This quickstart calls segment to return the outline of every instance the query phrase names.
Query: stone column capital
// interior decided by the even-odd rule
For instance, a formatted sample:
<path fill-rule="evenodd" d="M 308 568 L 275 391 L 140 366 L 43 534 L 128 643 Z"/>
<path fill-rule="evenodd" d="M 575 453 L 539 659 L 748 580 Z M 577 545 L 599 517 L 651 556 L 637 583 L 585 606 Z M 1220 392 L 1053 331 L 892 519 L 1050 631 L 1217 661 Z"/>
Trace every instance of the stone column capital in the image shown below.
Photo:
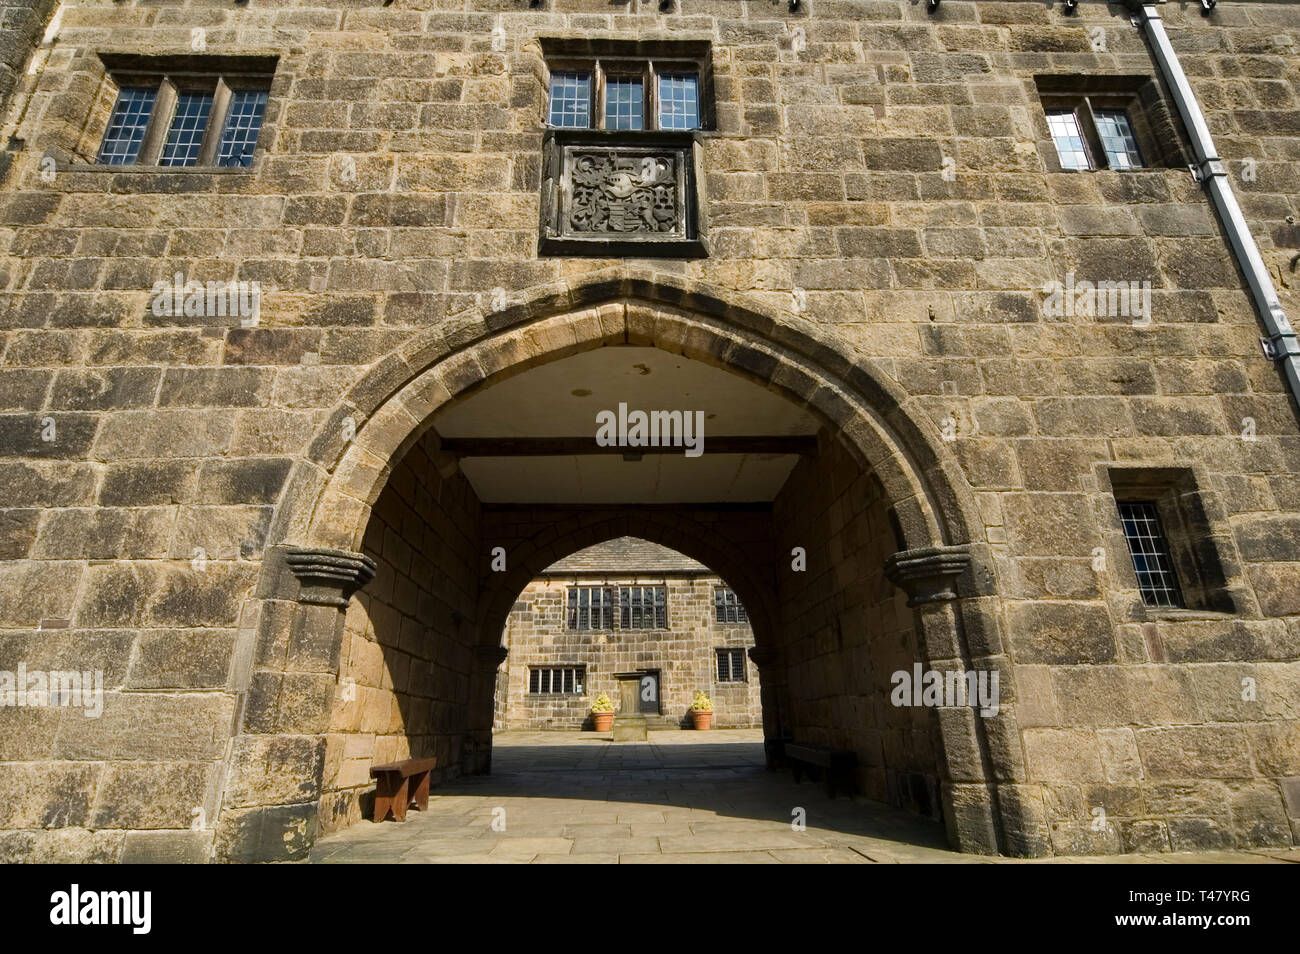
<path fill-rule="evenodd" d="M 772 646 L 755 646 L 748 649 L 747 654 L 750 660 L 761 670 L 779 663 L 781 656 L 780 651 Z"/>
<path fill-rule="evenodd" d="M 491 673 L 496 671 L 508 656 L 509 651 L 507 647 L 493 646 L 495 647 L 479 646 L 474 649 L 475 658 L 481 670 Z"/>
<path fill-rule="evenodd" d="M 884 571 L 889 580 L 908 594 L 908 606 L 916 606 L 928 603 L 954 600 L 958 598 L 955 586 L 957 577 L 967 571 L 972 561 L 968 545 L 921 548 L 897 552 L 886 561 Z"/>
<path fill-rule="evenodd" d="M 363 554 L 334 549 L 289 547 L 285 551 L 285 562 L 299 583 L 298 602 L 345 608 L 353 594 L 375 576 L 376 562 Z"/>

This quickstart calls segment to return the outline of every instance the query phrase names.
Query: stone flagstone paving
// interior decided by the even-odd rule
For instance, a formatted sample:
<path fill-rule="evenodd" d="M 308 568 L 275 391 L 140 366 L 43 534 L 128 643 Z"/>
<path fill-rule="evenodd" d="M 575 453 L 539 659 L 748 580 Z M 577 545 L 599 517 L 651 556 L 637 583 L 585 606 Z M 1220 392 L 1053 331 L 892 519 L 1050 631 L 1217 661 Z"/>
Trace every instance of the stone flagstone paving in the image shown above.
<path fill-rule="evenodd" d="M 705 734 L 686 731 L 651 731 L 649 742 L 613 744 L 607 735 L 578 732 L 507 732 L 494 737 L 493 775 L 461 778 L 433 790 L 428 813 L 409 812 L 405 824 L 364 822 L 318 840 L 309 861 L 320 863 L 850 863 L 1018 863 L 1014 860 L 950 852 L 941 825 L 862 799 L 828 799 L 816 783 L 794 784 L 789 773 L 764 770 L 761 730 L 727 730 Z M 1300 849 L 1251 850 L 1041 860 L 1131 863 L 1300 863 Z M 806 831 L 791 830 L 792 810 L 806 810 Z M 492 830 L 504 810 L 505 831 Z"/>

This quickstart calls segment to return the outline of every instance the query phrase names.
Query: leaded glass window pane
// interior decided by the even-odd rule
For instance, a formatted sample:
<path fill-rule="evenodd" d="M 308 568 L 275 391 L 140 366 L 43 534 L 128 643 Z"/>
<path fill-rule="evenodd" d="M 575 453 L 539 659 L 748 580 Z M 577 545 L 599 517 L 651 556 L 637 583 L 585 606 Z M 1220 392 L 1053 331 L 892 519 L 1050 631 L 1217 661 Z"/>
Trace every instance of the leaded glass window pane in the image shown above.
<path fill-rule="evenodd" d="M 105 133 L 98 156 L 98 163 L 112 165 L 126 165 L 136 161 L 157 96 L 157 87 L 147 86 L 123 86 L 120 90 Z"/>
<path fill-rule="evenodd" d="M 698 75 L 693 73 L 667 73 L 659 75 L 659 128 L 666 130 L 692 130 L 700 127 L 699 92 Z"/>
<path fill-rule="evenodd" d="M 1047 113 L 1047 118 L 1052 137 L 1056 147 L 1062 168 L 1069 170 L 1087 170 L 1091 168 L 1091 163 L 1075 112 L 1068 110 L 1055 110 Z"/>
<path fill-rule="evenodd" d="M 559 71 L 551 73 L 551 91 L 549 115 L 549 124 L 554 127 L 567 128 L 588 128 L 591 123 L 591 76 L 590 72 L 566 71 Z"/>

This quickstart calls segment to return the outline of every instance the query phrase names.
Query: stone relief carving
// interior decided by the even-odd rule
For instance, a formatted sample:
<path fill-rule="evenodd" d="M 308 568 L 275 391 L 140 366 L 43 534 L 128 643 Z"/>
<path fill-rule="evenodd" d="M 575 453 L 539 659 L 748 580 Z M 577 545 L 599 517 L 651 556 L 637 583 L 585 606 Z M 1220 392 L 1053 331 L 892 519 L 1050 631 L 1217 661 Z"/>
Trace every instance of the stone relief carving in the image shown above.
<path fill-rule="evenodd" d="M 572 189 L 570 205 L 566 212 L 567 230 L 574 233 L 672 233 L 682 231 L 683 214 L 680 206 L 679 173 L 676 153 L 632 154 L 607 150 L 573 150 L 567 155 Z"/>

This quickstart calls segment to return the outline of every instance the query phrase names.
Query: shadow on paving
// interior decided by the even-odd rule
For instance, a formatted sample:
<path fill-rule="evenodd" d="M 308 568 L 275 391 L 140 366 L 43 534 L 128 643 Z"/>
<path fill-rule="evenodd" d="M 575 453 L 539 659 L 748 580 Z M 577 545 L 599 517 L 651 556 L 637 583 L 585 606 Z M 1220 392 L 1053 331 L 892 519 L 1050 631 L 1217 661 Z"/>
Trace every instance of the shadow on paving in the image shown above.
<path fill-rule="evenodd" d="M 809 861 L 981 860 L 950 852 L 942 824 L 861 798 L 828 798 L 818 782 L 794 783 L 788 770 L 766 770 L 760 733 L 736 732 L 730 741 L 693 742 L 691 732 L 653 733 L 648 743 L 611 743 L 608 735 L 522 733 L 499 735 L 494 744 L 492 775 L 457 778 L 434 789 L 427 813 L 411 812 L 404 824 L 363 822 L 319 840 L 310 860 L 331 862 L 556 861 L 580 862 Z M 495 816 L 507 819 L 504 833 L 491 828 Z M 791 823 L 801 814 L 807 830 L 795 830 Z"/>
<path fill-rule="evenodd" d="M 943 824 L 862 798 L 827 797 L 820 783 L 808 780 L 796 785 L 788 769 L 766 770 L 762 743 L 702 743 L 667 746 L 635 744 L 631 752 L 623 744 L 606 746 L 603 758 L 581 744 L 570 746 L 504 746 L 494 752 L 492 775 L 459 779 L 439 788 L 439 794 L 464 793 L 488 798 L 495 794 L 518 796 L 534 792 L 553 798 L 685 807 L 726 818 L 749 819 L 791 825 L 796 807 L 805 809 L 807 827 L 948 850 Z M 651 755 L 634 750 L 646 748 L 659 750 Z M 566 758 L 577 763 L 564 766 Z"/>

